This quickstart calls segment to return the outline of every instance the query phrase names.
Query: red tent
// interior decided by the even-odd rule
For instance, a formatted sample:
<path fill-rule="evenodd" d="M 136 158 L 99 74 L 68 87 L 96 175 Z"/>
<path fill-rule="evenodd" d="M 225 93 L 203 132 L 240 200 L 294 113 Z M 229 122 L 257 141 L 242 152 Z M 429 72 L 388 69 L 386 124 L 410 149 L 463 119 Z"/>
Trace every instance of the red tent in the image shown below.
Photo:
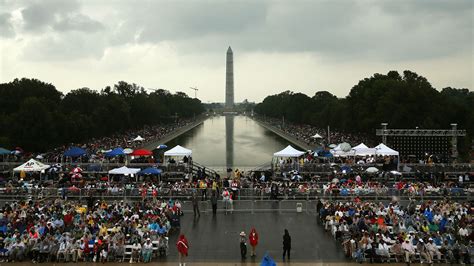
<path fill-rule="evenodd" d="M 137 149 L 139 150 L 135 150 L 129 155 L 136 156 L 149 156 L 153 154 L 151 151 L 144 149 Z"/>

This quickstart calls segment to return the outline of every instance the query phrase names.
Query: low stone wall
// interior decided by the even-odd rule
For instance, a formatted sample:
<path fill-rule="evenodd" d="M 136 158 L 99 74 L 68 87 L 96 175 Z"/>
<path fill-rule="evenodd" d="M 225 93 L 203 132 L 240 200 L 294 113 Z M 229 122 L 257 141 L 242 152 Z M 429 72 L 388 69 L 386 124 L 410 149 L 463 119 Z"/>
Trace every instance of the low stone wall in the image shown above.
<path fill-rule="evenodd" d="M 302 149 L 307 150 L 312 150 L 313 148 L 305 143 L 292 136 L 278 128 L 255 118 L 252 118 L 253 120 L 263 127 L 271 131 L 277 135 L 283 138 Z"/>

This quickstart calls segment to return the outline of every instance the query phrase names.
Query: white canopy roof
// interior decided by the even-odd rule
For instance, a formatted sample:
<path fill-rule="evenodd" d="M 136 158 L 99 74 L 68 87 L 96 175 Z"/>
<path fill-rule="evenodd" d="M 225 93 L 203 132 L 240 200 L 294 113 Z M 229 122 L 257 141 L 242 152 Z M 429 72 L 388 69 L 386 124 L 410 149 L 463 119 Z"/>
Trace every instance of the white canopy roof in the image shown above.
<path fill-rule="evenodd" d="M 352 148 L 352 149 L 356 150 L 359 149 L 366 149 L 370 148 L 363 143 L 360 144 Z"/>
<path fill-rule="evenodd" d="M 354 155 L 364 156 L 369 155 L 375 155 L 376 151 L 376 149 L 374 148 L 370 148 L 363 143 L 360 144 L 352 148 L 352 151 Z"/>
<path fill-rule="evenodd" d="M 132 140 L 135 141 L 141 141 L 146 140 L 144 138 L 139 135 L 134 139 Z"/>
<path fill-rule="evenodd" d="M 399 152 L 392 149 L 385 145 L 385 144 L 382 143 L 375 147 L 377 156 L 378 155 L 399 155 Z"/>
<path fill-rule="evenodd" d="M 316 134 L 311 137 L 312 138 L 317 138 L 315 139 L 320 138 L 324 138 L 322 136 L 316 133 Z"/>
<path fill-rule="evenodd" d="M 114 174 L 129 175 L 138 173 L 141 169 L 139 168 L 129 168 L 125 166 L 122 167 L 113 169 L 108 172 L 110 174 Z"/>
<path fill-rule="evenodd" d="M 188 156 L 192 155 L 192 150 L 185 148 L 179 145 L 178 145 L 173 148 L 169 150 L 164 153 L 165 156 Z"/>
<path fill-rule="evenodd" d="M 49 168 L 51 166 L 42 163 L 33 159 L 30 159 L 30 160 L 23 164 L 15 168 L 14 169 L 15 172 L 25 171 L 26 172 L 40 172 Z"/>
<path fill-rule="evenodd" d="M 282 150 L 278 152 L 274 153 L 274 157 L 298 157 L 304 154 L 304 152 L 302 151 L 297 150 L 290 145 L 287 146 L 287 147 Z"/>

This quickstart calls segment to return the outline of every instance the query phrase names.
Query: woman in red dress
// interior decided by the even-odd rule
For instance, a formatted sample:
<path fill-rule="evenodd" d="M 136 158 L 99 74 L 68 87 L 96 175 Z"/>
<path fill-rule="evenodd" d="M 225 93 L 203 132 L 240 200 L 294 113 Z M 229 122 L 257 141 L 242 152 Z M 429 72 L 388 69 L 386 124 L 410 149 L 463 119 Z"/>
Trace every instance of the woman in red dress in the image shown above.
<path fill-rule="evenodd" d="M 251 249 L 251 256 L 256 256 L 256 247 L 258 244 L 259 237 L 257 232 L 255 228 L 252 228 L 250 233 L 249 236 L 249 242 L 252 248 Z"/>
<path fill-rule="evenodd" d="M 188 255 L 189 244 L 186 238 L 182 233 L 179 237 L 178 241 L 176 244 L 178 250 L 179 258 L 179 265 L 181 266 L 185 266 L 185 259 Z"/>

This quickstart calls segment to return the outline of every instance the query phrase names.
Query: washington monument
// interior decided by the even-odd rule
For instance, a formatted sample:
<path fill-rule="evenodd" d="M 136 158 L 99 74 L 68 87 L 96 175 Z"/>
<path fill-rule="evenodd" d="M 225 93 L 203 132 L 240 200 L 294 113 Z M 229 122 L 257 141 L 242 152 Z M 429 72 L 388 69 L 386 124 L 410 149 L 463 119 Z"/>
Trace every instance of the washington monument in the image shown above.
<path fill-rule="evenodd" d="M 225 105 L 225 109 L 228 110 L 233 110 L 234 106 L 234 83 L 233 62 L 233 53 L 231 48 L 229 45 L 226 56 L 226 90 Z"/>

